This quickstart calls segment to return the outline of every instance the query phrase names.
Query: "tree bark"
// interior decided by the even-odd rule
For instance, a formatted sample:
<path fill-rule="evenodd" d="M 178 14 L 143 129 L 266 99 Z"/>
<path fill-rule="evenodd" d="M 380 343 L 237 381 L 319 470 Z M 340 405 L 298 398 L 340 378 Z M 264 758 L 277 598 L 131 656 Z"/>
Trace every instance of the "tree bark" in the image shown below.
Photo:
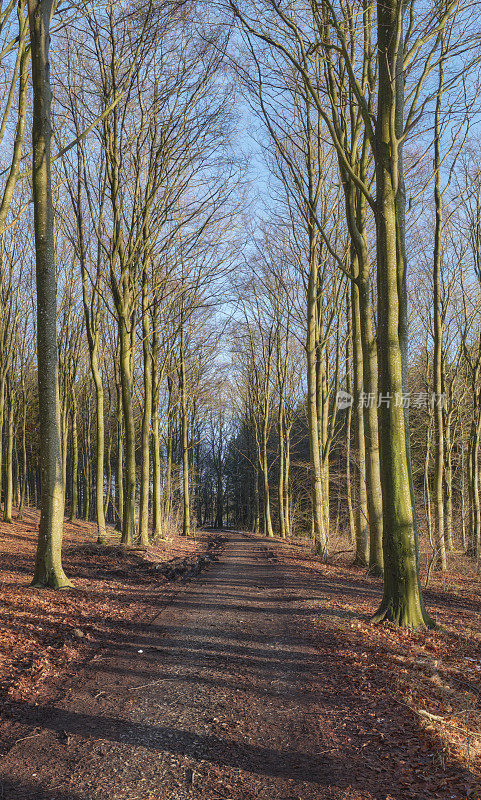
<path fill-rule="evenodd" d="M 6 478 L 6 488 L 4 514 L 4 521 L 9 523 L 13 522 L 13 459 L 14 437 L 14 394 L 10 385 L 9 398 L 8 417 L 7 440 Z"/>
<path fill-rule="evenodd" d="M 116 388 L 117 392 L 117 457 L 116 486 L 116 497 L 117 515 L 116 530 L 122 531 L 124 492 L 123 467 L 123 421 L 122 410 L 121 387 L 118 383 Z"/>
<path fill-rule="evenodd" d="M 28 4 L 32 62 L 33 108 L 32 140 L 33 146 L 33 187 L 36 263 L 38 380 L 40 424 L 41 512 L 33 585 L 39 587 L 67 588 L 71 585 L 62 568 L 61 551 L 64 507 L 60 426 L 60 409 L 56 329 L 57 309 L 54 248 L 53 211 L 51 179 L 51 93 L 49 71 L 49 29 L 53 0 L 29 0 Z"/>
<path fill-rule="evenodd" d="M 132 337 L 131 332 L 127 327 L 127 320 L 119 316 L 121 394 L 122 398 L 123 420 L 125 439 L 125 480 L 123 504 L 122 527 L 121 544 L 133 544 L 135 531 L 135 499 L 136 477 L 135 452 L 135 429 L 132 399 Z"/>
<path fill-rule="evenodd" d="M 279 513 L 279 534 L 281 538 L 286 538 L 286 533 L 285 510 L 284 504 L 285 492 L 285 450 L 284 427 L 284 399 L 281 394 L 279 402 L 278 415 L 278 425 L 279 451 L 278 455 L 279 459 L 278 501 Z"/>
<path fill-rule="evenodd" d="M 20 522 L 23 518 L 23 512 L 26 502 L 26 498 L 28 485 L 27 478 L 28 463 L 27 458 L 26 433 L 27 403 L 24 382 L 24 377 L 22 383 L 22 468 L 21 489 L 20 500 L 17 517 Z"/>
<path fill-rule="evenodd" d="M 307 340 L 306 344 L 307 366 L 307 410 L 309 433 L 311 488 L 313 534 L 317 552 L 324 557 L 327 553 L 327 540 L 324 528 L 322 482 L 320 449 L 317 402 L 317 303 L 318 279 L 317 256 L 317 239 L 311 227 L 309 234 L 309 271 L 307 297 Z"/>
<path fill-rule="evenodd" d="M 74 522 L 77 518 L 78 508 L 78 439 L 77 416 L 77 403 L 74 390 L 73 392 L 72 403 L 72 495 L 70 521 Z"/>
<path fill-rule="evenodd" d="M 451 422 L 447 414 L 448 418 L 444 426 L 445 434 L 445 456 L 444 479 L 445 515 L 445 546 L 448 551 L 454 550 L 452 521 L 453 519 L 452 486 L 453 469 L 452 466 L 452 451 L 451 428 Z"/>
<path fill-rule="evenodd" d="M 367 566 L 369 562 L 369 545 L 368 508 L 366 484 L 366 460 L 364 430 L 363 391 L 363 355 L 360 329 L 361 325 L 359 297 L 359 291 L 357 283 L 353 281 L 351 287 L 352 328 L 353 350 L 353 399 L 355 422 L 355 445 L 358 463 L 358 494 L 356 510 L 356 529 L 355 542 L 356 546 L 354 564 L 362 566 Z M 358 256 L 353 254 L 352 260 L 354 277 L 358 277 Z"/>
<path fill-rule="evenodd" d="M 419 558 L 409 438 L 409 410 L 403 407 L 403 395 L 407 390 L 408 323 L 407 304 L 405 237 L 405 194 L 403 178 L 402 149 L 404 93 L 403 54 L 403 0 L 378 0 L 378 45 L 379 57 L 378 106 L 376 124 L 376 205 L 378 361 L 380 398 L 379 419 L 380 454 L 383 514 L 384 591 L 380 607 L 374 616 L 374 620 L 389 620 L 398 625 L 416 628 L 435 625 L 424 608 L 419 576 Z"/>
<path fill-rule="evenodd" d="M 271 538 L 274 536 L 272 524 L 270 500 L 269 471 L 267 449 L 267 418 L 268 410 L 265 408 L 262 423 L 261 466 L 264 496 L 264 535 Z"/>
<path fill-rule="evenodd" d="M 348 290 L 347 295 L 346 310 L 347 324 L 346 347 L 346 389 L 348 394 L 352 399 L 351 403 L 346 411 L 345 438 L 346 454 L 346 492 L 348 512 L 349 528 L 349 540 L 353 545 L 355 541 L 355 533 L 356 529 L 352 498 L 351 473 L 351 444 L 353 392 L 351 364 L 352 360 L 352 326 L 351 303 L 351 294 Z"/>
<path fill-rule="evenodd" d="M 181 322 L 180 339 L 180 359 L 179 376 L 181 408 L 181 435 L 183 478 L 183 519 L 182 536 L 190 536 L 190 501 L 189 478 L 188 420 L 187 415 L 186 376 L 185 362 L 184 329 L 184 320 L 182 316 Z"/>
<path fill-rule="evenodd" d="M 366 470 L 366 481 L 369 527 L 369 573 L 378 576 L 382 576 L 383 570 L 382 536 L 383 526 L 381 478 L 380 473 L 378 418 L 376 404 L 378 393 L 376 341 L 372 328 L 372 320 L 368 281 L 361 279 L 359 292 L 360 324 L 363 362 L 363 379 L 364 391 L 368 399 L 373 397 L 373 402 L 365 402 L 363 411 Z"/>
<path fill-rule="evenodd" d="M 152 441 L 153 483 L 153 525 L 152 536 L 155 541 L 163 536 L 162 525 L 161 469 L 160 442 L 159 401 L 159 393 L 157 389 L 159 379 L 158 372 L 159 367 L 158 344 L 158 300 L 155 295 L 153 306 L 152 364 Z"/>
<path fill-rule="evenodd" d="M 142 276 L 142 325 L 143 347 L 143 361 L 144 405 L 142 417 L 141 446 L 141 478 L 140 497 L 139 530 L 140 544 L 147 547 L 149 540 L 148 533 L 149 511 L 150 467 L 150 449 L 149 444 L 152 413 L 152 357 L 150 343 L 150 329 L 148 283 L 148 261 L 146 252 L 144 258 Z"/>
<path fill-rule="evenodd" d="M 441 133 L 440 128 L 440 117 L 444 80 L 443 56 L 444 48 L 444 39 L 443 39 L 439 71 L 439 81 L 435 111 L 434 166 L 435 229 L 433 263 L 434 344 L 433 364 L 434 392 L 434 447 L 435 453 L 434 476 L 435 497 L 436 553 L 435 563 L 442 571 L 446 571 L 446 556 L 444 522 L 444 432 L 442 398 L 443 394 L 443 330 L 441 289 L 443 210 L 442 206 L 440 142 Z"/>

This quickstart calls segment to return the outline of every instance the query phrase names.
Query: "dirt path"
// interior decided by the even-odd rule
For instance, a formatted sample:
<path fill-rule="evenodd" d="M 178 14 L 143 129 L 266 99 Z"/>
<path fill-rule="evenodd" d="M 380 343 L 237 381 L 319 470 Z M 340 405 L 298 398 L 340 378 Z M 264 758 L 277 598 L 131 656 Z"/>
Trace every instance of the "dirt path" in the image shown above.
<path fill-rule="evenodd" d="M 180 589 L 151 623 L 131 624 L 128 637 L 112 634 L 82 670 L 56 698 L 45 698 L 37 704 L 19 703 L 15 711 L 26 732 L 0 761 L 1 800 L 121 800 L 320 800 L 326 798 L 401 800 L 407 798 L 462 797 L 449 787 L 450 770 L 439 775 L 416 729 L 388 700 L 384 704 L 364 690 L 365 675 L 352 669 L 341 634 L 346 622 L 341 613 L 327 617 L 321 638 L 310 623 L 319 604 L 319 579 L 278 562 L 275 547 L 263 540 L 232 533 L 219 562 Z"/>

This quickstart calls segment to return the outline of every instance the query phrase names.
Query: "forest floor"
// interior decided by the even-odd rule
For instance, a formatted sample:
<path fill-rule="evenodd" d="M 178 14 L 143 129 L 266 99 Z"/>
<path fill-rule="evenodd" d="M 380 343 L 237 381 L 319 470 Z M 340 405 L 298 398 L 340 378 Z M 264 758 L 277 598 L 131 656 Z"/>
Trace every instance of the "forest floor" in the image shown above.
<path fill-rule="evenodd" d="M 426 592 L 427 604 L 441 626 L 436 631 L 418 633 L 371 625 L 368 618 L 380 598 L 381 582 L 350 566 L 342 553 L 322 565 L 302 543 L 289 544 L 226 531 L 225 548 L 198 576 L 169 582 L 154 563 L 204 553 L 212 540 L 208 531 L 189 541 L 176 538 L 144 553 L 93 545 L 94 528 L 81 523 L 66 526 L 65 566 L 77 589 L 61 593 L 30 589 L 36 520 L 32 515 L 21 524 L 0 527 L 0 800 L 313 800 L 421 800 L 481 798 L 481 721 L 479 713 L 481 666 L 480 581 L 462 560 L 453 557 L 448 581 L 434 575 Z"/>

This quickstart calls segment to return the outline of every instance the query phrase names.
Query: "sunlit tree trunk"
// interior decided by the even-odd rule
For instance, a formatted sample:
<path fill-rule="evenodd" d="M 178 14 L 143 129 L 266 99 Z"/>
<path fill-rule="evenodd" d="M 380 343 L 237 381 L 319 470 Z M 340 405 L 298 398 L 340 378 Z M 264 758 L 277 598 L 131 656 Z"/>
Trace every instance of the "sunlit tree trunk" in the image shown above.
<path fill-rule="evenodd" d="M 264 500 L 264 535 L 270 538 L 274 536 L 272 524 L 270 500 L 269 471 L 267 448 L 267 438 L 268 440 L 267 420 L 269 399 L 265 399 L 265 410 L 262 422 L 261 443 L 261 458 Z"/>
<path fill-rule="evenodd" d="M 285 449 L 284 426 L 284 400 L 281 392 L 279 400 L 278 419 L 279 454 L 278 452 L 279 464 L 278 493 L 279 525 L 279 534 L 281 538 L 286 538 L 285 505 L 284 507 L 285 489 Z"/>
<path fill-rule="evenodd" d="M 169 374 L 167 377 L 168 395 L 169 393 L 167 416 L 167 450 L 165 486 L 165 503 L 164 518 L 169 525 L 172 505 L 172 475 L 173 453 L 174 423 L 174 413 L 173 382 L 172 378 Z"/>
<path fill-rule="evenodd" d="M 49 74 L 49 28 L 52 11 L 52 0 L 29 0 L 28 4 L 32 62 L 33 108 L 32 140 L 33 146 L 33 185 L 37 296 L 37 336 L 38 382 L 40 416 L 41 514 L 33 586 L 40 587 L 66 588 L 71 585 L 62 569 L 61 552 L 64 507 L 60 426 L 60 410 L 56 329 L 57 312 L 56 291 L 56 273 L 54 255 L 53 209 L 51 179 L 51 94 Z"/>
<path fill-rule="evenodd" d="M 66 497 L 67 469 L 68 441 L 68 436 L 69 432 L 68 427 L 68 399 L 67 395 L 68 391 L 67 385 L 65 385 L 65 396 L 61 402 L 61 442 L 62 464 L 62 479 L 64 499 L 64 506 Z M 66 380 L 64 384 L 68 384 Z"/>
<path fill-rule="evenodd" d="M 346 292 L 346 316 L 347 322 L 346 345 L 346 386 L 347 394 L 352 398 L 352 402 L 346 410 L 345 435 L 346 463 L 345 473 L 346 477 L 346 494 L 348 511 L 349 531 L 349 540 L 353 545 L 355 541 L 355 533 L 356 529 L 352 498 L 351 471 L 351 443 L 353 393 L 352 370 L 352 326 L 351 303 L 351 292 Z"/>
<path fill-rule="evenodd" d="M 307 366 L 307 410 L 309 434 L 311 485 L 312 517 L 313 533 L 316 549 L 320 555 L 325 556 L 327 552 L 327 540 L 324 528 L 323 509 L 322 478 L 317 403 L 317 312 L 318 276 L 317 253 L 317 239 L 311 227 L 309 234 L 309 271 L 307 295 L 307 340 L 306 344 Z"/>
<path fill-rule="evenodd" d="M 363 355 L 360 329 L 361 325 L 359 299 L 359 290 L 356 282 L 351 282 L 351 289 L 353 360 L 353 400 L 355 424 L 355 446 L 358 465 L 358 495 L 356 508 L 355 545 L 356 543 L 354 563 L 361 566 L 367 566 L 369 562 L 369 544 L 368 509 L 366 483 L 366 465 L 365 450 L 363 400 Z M 359 269 L 357 255 L 352 255 L 353 275 L 357 278 Z"/>
<path fill-rule="evenodd" d="M 159 409 L 159 392 L 157 391 L 158 379 L 158 363 L 159 359 L 158 352 L 159 348 L 158 341 L 158 331 L 157 327 L 158 323 L 158 301 L 155 296 L 154 301 L 152 347 L 152 370 L 153 374 L 152 383 L 152 451 L 153 473 L 153 528 L 152 535 L 154 540 L 161 538 L 163 534 L 162 527 L 162 510 L 161 477 L 160 434 Z"/>
<path fill-rule="evenodd" d="M 123 421 L 121 391 L 120 384 L 117 384 L 116 391 L 117 389 L 117 460 L 116 483 L 116 495 L 117 517 L 116 530 L 122 531 L 124 492 L 123 467 Z"/>
<path fill-rule="evenodd" d="M 453 449 L 452 428 L 452 399 L 450 396 L 450 408 L 445 410 L 443 418 L 443 424 L 445 435 L 445 455 L 444 478 L 445 519 L 445 545 L 447 550 L 451 552 L 454 548 L 453 537 L 453 491 L 452 487 L 453 479 L 452 454 Z"/>
<path fill-rule="evenodd" d="M 143 362 L 144 403 L 142 417 L 141 444 L 141 477 L 140 498 L 139 535 L 141 546 L 147 546 L 149 541 L 148 532 L 149 509 L 150 471 L 150 432 L 152 413 L 152 358 L 150 340 L 150 327 L 148 281 L 148 264 L 147 253 L 144 257 L 142 280 L 142 314 Z"/>
<path fill-rule="evenodd" d="M 291 423 L 288 424 L 284 416 L 285 457 L 284 480 L 284 520 L 286 537 L 289 538 L 291 535 L 291 525 L 290 484 L 290 463 L 291 441 Z"/>
<path fill-rule="evenodd" d="M 384 592 L 380 607 L 374 616 L 375 620 L 389 620 L 398 625 L 416 627 L 434 625 L 424 607 L 419 576 L 419 560 L 409 437 L 409 410 L 403 407 L 402 397 L 407 390 L 408 323 L 406 277 L 405 228 L 405 194 L 403 178 L 402 151 L 404 88 L 403 60 L 403 0 L 379 0 L 377 5 L 379 65 L 377 118 L 376 123 L 376 204 L 378 361 L 380 402 L 379 418 L 380 455 L 383 511 Z"/>
<path fill-rule="evenodd" d="M 24 375 L 22 378 L 22 420 L 21 424 L 22 438 L 22 469 L 21 486 L 20 501 L 18 511 L 18 519 L 21 521 L 23 517 L 23 511 L 27 500 L 28 474 L 27 448 L 26 439 L 27 402 L 24 381 Z"/>
<path fill-rule="evenodd" d="M 90 396 L 88 397 L 87 408 L 86 427 L 83 452 L 84 475 L 85 483 L 85 498 L 84 517 L 85 521 L 90 521 L 90 507 L 92 487 L 91 445 L 90 439 L 91 421 L 91 407 Z"/>
<path fill-rule="evenodd" d="M 105 541 L 106 531 L 106 527 L 104 509 L 104 480 L 105 458 L 105 434 L 104 411 L 104 392 L 97 348 L 91 353 L 91 370 L 95 388 L 96 402 L 96 411 L 95 415 L 97 454 L 96 467 L 96 488 L 95 501 L 98 530 L 98 541 L 101 543 Z"/>
<path fill-rule="evenodd" d="M 119 317 L 120 364 L 121 392 L 122 399 L 123 419 L 125 442 L 125 483 L 124 488 L 121 543 L 126 545 L 133 543 L 135 531 L 135 499 L 136 477 L 135 452 L 135 428 L 132 397 L 132 331 L 126 326 L 133 321 Z"/>
<path fill-rule="evenodd" d="M 7 438 L 6 480 L 5 506 L 4 509 L 4 521 L 11 523 L 13 519 L 13 465 L 14 433 L 14 393 L 11 386 L 8 395 L 9 393 L 8 415 Z"/>
<path fill-rule="evenodd" d="M 479 401 L 475 399 L 475 406 L 473 410 L 469 447 L 468 478 L 468 493 L 470 504 L 470 540 L 468 546 L 468 552 L 474 556 L 480 551 L 481 539 L 481 511 L 479 478 L 480 474 L 479 467 L 479 456 L 481 433 L 481 409 L 479 406 Z"/>
<path fill-rule="evenodd" d="M 74 521 L 77 519 L 78 503 L 78 440 L 77 417 L 77 402 L 75 394 L 75 390 L 72 393 L 72 495 L 70 521 Z"/>
<path fill-rule="evenodd" d="M 444 69 L 443 62 L 444 42 L 443 38 L 441 57 L 439 68 L 439 82 L 436 100 L 435 116 L 434 159 L 434 195 L 436 212 L 433 263 L 434 344 L 433 365 L 434 389 L 434 449 L 435 453 L 434 474 L 436 536 L 436 564 L 441 570 L 446 571 L 446 556 L 444 522 L 444 432 L 442 398 L 443 394 L 443 330 L 441 290 L 443 209 L 442 205 L 440 139 L 441 135 L 440 124 L 440 115 L 444 81 Z"/>
<path fill-rule="evenodd" d="M 187 402 L 186 379 L 185 349 L 184 328 L 184 320 L 182 316 L 180 334 L 179 373 L 179 383 L 181 407 L 181 439 L 183 483 L 183 524 L 182 533 L 185 537 L 190 535 L 190 500 L 189 477 L 189 454 L 188 431 L 188 415 Z"/>

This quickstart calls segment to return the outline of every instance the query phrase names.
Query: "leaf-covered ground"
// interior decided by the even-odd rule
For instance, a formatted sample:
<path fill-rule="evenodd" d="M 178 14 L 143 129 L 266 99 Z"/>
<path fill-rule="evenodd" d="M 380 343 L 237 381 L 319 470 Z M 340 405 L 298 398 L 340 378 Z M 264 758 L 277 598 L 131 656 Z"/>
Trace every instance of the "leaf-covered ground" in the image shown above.
<path fill-rule="evenodd" d="M 38 522 L 38 515 L 28 512 L 22 522 L 0 523 L 0 701 L 24 699 L 36 692 L 46 680 L 53 683 L 88 652 L 88 646 L 98 640 L 111 624 L 146 613 L 145 602 L 152 587 L 164 586 L 167 592 L 172 585 L 151 566 L 149 562 L 168 561 L 204 552 L 206 547 L 206 534 L 201 534 L 194 540 L 175 537 L 163 542 L 143 553 L 118 547 L 119 537 L 111 528 L 108 547 L 96 545 L 96 525 L 83 522 L 65 523 L 64 552 L 63 561 L 66 573 L 74 580 L 75 590 L 59 592 L 31 589 Z"/>
<path fill-rule="evenodd" d="M 350 566 L 345 552 L 323 565 L 305 545 L 232 536 L 224 558 L 189 583 L 167 582 L 155 563 L 206 551 L 208 534 L 201 534 L 196 541 L 177 539 L 143 553 L 96 545 L 94 526 L 66 525 L 65 566 L 77 589 L 62 593 L 30 589 L 36 521 L 32 516 L 20 524 L 0 525 L 0 708 L 2 712 L 0 782 L 5 800 L 90 800 L 96 798 L 139 800 L 275 800 L 463 800 L 481 797 L 481 731 L 479 701 L 481 667 L 479 583 L 475 564 L 461 555 L 451 555 L 448 577 L 434 573 L 425 594 L 427 606 L 440 625 L 436 631 L 414 632 L 370 624 L 369 617 L 380 598 L 381 582 Z"/>
<path fill-rule="evenodd" d="M 316 623 L 321 641 L 325 634 L 326 617 L 336 621 L 342 630 L 343 646 L 338 652 L 342 655 L 346 675 L 357 679 L 352 691 L 365 693 L 367 706 L 384 696 L 389 709 L 398 708 L 400 720 L 414 719 L 422 736 L 404 740 L 405 754 L 398 762 L 400 770 L 406 773 L 406 797 L 412 776 L 426 776 L 426 796 L 453 797 L 481 797 L 481 584 L 475 561 L 459 553 L 449 554 L 447 575 L 433 571 L 424 592 L 426 606 L 438 625 L 437 630 L 416 632 L 388 624 L 374 625 L 369 620 L 381 597 L 381 581 L 366 575 L 364 569 L 352 567 L 345 553 L 322 566 L 302 545 L 293 545 L 282 556 L 288 563 L 320 572 L 319 614 Z M 359 724 L 381 743 L 388 743 L 392 733 L 383 719 L 366 709 L 366 718 Z M 452 794 L 446 774 L 438 787 L 429 782 L 429 764 L 440 766 L 442 771 L 451 764 L 465 770 L 464 778 L 452 777 Z M 427 564 L 426 553 L 421 553 L 421 565 Z M 341 541 L 336 544 L 341 550 L 346 544 Z M 422 566 L 421 577 L 424 585 L 425 572 Z"/>

